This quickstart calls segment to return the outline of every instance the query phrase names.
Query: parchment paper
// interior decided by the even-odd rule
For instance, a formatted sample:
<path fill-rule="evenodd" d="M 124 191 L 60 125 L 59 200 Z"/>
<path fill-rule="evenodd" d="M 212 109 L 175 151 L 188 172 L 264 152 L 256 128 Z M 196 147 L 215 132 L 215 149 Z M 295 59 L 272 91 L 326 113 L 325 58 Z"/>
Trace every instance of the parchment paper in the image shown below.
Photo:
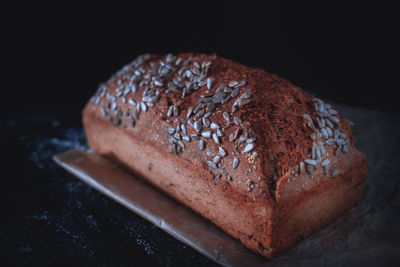
<path fill-rule="evenodd" d="M 400 117 L 382 112 L 339 106 L 335 105 L 335 109 L 356 124 L 352 127 L 356 140 L 356 145 L 367 157 L 369 166 L 366 185 L 359 205 L 341 216 L 314 234 L 301 241 L 281 256 L 271 260 L 267 260 L 253 253 L 229 236 L 198 215 L 147 185 L 96 154 L 77 150 L 71 150 L 53 157 L 57 163 L 93 187 L 145 218 L 183 242 L 191 246 L 206 256 L 225 266 L 381 266 L 400 266 L 400 260 L 400 176 L 400 157 L 398 151 L 400 147 Z"/>

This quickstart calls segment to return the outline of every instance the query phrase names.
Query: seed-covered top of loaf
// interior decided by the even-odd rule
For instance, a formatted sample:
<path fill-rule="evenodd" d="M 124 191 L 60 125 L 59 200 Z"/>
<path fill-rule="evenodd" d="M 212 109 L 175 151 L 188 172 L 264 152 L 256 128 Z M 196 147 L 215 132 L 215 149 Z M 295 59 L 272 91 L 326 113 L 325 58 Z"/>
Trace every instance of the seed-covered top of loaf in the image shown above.
<path fill-rule="evenodd" d="M 243 185 L 247 191 L 257 191 L 260 195 L 267 190 L 274 191 L 278 179 L 288 172 L 304 172 L 312 175 L 315 168 L 324 168 L 325 175 L 332 176 L 337 175 L 338 169 L 331 165 L 325 156 L 329 145 L 336 153 L 347 152 L 352 140 L 349 124 L 329 105 L 305 92 L 288 81 L 261 69 L 248 67 L 217 56 L 189 53 L 176 55 L 142 55 L 116 73 L 105 83 L 100 85 L 91 102 L 100 106 L 100 112 L 117 127 L 121 127 L 124 121 L 130 121 L 129 127 L 135 127 L 140 121 L 140 114 L 151 109 L 158 118 L 167 123 L 165 129 L 169 137 L 167 141 L 170 151 L 178 157 L 184 156 L 187 149 L 204 154 L 201 158 L 206 168 L 213 172 L 215 184 L 219 184 L 221 180 L 232 182 L 239 169 L 242 173 Z"/>

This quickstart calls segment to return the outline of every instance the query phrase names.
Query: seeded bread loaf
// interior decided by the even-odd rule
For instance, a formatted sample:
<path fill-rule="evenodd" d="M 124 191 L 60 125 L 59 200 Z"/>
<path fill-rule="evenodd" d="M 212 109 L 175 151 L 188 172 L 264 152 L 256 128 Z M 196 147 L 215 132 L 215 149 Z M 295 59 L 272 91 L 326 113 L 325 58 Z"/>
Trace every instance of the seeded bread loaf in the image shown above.
<path fill-rule="evenodd" d="M 367 160 L 354 146 L 352 133 L 348 122 L 329 105 L 305 92 L 284 79 L 260 69 L 247 67 L 220 57 L 201 54 L 185 53 L 177 56 L 142 55 L 123 68 L 100 86 L 83 111 L 83 122 L 89 146 L 94 150 L 136 174 L 211 221 L 250 249 L 269 258 L 287 249 L 300 239 L 312 233 L 357 203 L 362 192 L 366 173 Z"/>

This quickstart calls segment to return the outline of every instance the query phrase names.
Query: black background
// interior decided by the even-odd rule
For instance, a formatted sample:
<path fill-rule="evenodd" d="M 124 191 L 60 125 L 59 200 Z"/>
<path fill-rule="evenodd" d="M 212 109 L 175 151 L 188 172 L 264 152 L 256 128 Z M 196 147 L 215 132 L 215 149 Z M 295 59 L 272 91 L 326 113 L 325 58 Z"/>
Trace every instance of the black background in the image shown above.
<path fill-rule="evenodd" d="M 147 5 L 109 4 L 105 6 L 31 6 L 21 5 L 3 24 L 6 36 L 3 40 L 9 47 L 3 51 L 8 60 L 6 67 L 11 73 L 5 77 L 11 83 L 3 90 L 8 96 L 2 107 L 8 109 L 11 116 L 40 111 L 64 109 L 81 109 L 99 84 L 122 66 L 128 63 L 139 54 L 146 53 L 166 54 L 190 51 L 212 53 L 255 67 L 259 67 L 288 79 L 305 90 L 332 101 L 354 106 L 362 106 L 398 113 L 396 93 L 398 88 L 396 81 L 398 69 L 397 45 L 398 25 L 394 7 L 374 3 L 352 4 L 333 1 L 308 4 L 302 2 L 290 3 L 283 1 L 266 1 L 264 6 L 243 6 L 243 3 L 220 6 L 199 2 L 177 6 L 156 3 Z"/>
<path fill-rule="evenodd" d="M 66 264 L 143 265 L 169 265 L 186 264 L 211 265 L 205 258 L 154 228 L 129 212 L 95 192 L 77 191 L 89 205 L 90 213 L 101 218 L 104 211 L 96 202 L 106 205 L 105 225 L 110 219 L 130 218 L 148 240 L 160 236 L 152 245 L 162 247 L 164 241 L 167 254 L 160 249 L 160 259 L 144 256 L 139 247 L 129 247 L 130 240 L 113 240 L 112 233 L 120 228 L 118 224 L 101 226 L 108 230 L 98 233 L 109 237 L 109 243 L 92 245 L 100 251 L 102 246 L 110 246 L 110 252 L 91 256 L 67 238 L 56 238 L 60 225 L 74 226 L 87 235 L 90 244 L 97 244 L 98 237 L 76 222 L 70 222 L 61 215 L 66 206 L 72 212 L 68 218 L 79 218 L 87 214 L 70 203 L 71 194 L 58 194 L 52 191 L 56 186 L 41 179 L 36 185 L 28 175 L 35 177 L 61 175 L 62 171 L 53 167 L 44 172 L 22 161 L 29 149 L 18 145 L 21 135 L 28 139 L 39 132 L 57 135 L 51 124 L 56 118 L 66 126 L 80 128 L 80 111 L 99 84 L 124 65 L 140 54 L 147 53 L 167 54 L 192 51 L 215 54 L 252 66 L 261 68 L 284 77 L 305 90 L 331 102 L 379 110 L 399 114 L 397 91 L 398 64 L 397 55 L 398 22 L 394 7 L 375 3 L 352 4 L 329 1 L 307 4 L 303 2 L 266 1 L 263 6 L 246 6 L 242 3 L 223 6 L 197 1 L 174 6 L 168 3 L 128 4 L 109 3 L 103 6 L 84 6 L 23 4 L 3 9 L 2 24 L 2 55 L 3 74 L 1 112 L 3 120 L 2 146 L 7 153 L 3 161 L 7 175 L 4 186 L 5 220 L 0 230 L 1 237 L 10 261 L 24 264 L 55 263 L 59 259 Z M 43 228 L 33 218 L 23 214 L 40 214 L 41 210 L 53 211 L 50 226 Z M 33 250 L 26 256 L 24 243 L 29 243 Z M 185 261 L 178 258 L 179 252 L 186 257 Z M 65 183 L 71 180 L 60 180 Z"/>

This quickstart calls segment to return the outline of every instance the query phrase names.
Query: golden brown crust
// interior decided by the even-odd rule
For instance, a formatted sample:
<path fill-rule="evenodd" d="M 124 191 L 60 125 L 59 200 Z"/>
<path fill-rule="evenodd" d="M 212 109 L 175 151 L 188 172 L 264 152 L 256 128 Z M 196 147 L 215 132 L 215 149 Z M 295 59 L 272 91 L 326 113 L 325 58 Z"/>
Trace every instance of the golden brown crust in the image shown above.
<path fill-rule="evenodd" d="M 366 158 L 355 149 L 349 124 L 328 105 L 306 93 L 289 82 L 260 69 L 250 68 L 216 56 L 186 53 L 176 56 L 143 56 L 126 66 L 98 90 L 83 112 L 83 120 L 89 144 L 96 151 L 118 162 L 201 214 L 255 251 L 269 257 L 293 244 L 299 237 L 307 235 L 355 204 L 361 192 L 360 186 L 354 193 L 344 185 L 349 175 L 360 184 L 365 179 L 366 167 Z M 326 215 L 321 215 L 320 220 L 311 222 L 309 227 L 298 228 L 314 212 L 322 208 L 315 208 L 315 200 L 325 204 Z M 343 197 L 341 204 L 335 206 L 332 200 L 341 193 Z M 305 207 L 311 211 L 300 215 L 294 211 Z M 202 150 L 200 142 L 206 146 Z M 281 220 L 289 220 L 285 225 Z"/>

